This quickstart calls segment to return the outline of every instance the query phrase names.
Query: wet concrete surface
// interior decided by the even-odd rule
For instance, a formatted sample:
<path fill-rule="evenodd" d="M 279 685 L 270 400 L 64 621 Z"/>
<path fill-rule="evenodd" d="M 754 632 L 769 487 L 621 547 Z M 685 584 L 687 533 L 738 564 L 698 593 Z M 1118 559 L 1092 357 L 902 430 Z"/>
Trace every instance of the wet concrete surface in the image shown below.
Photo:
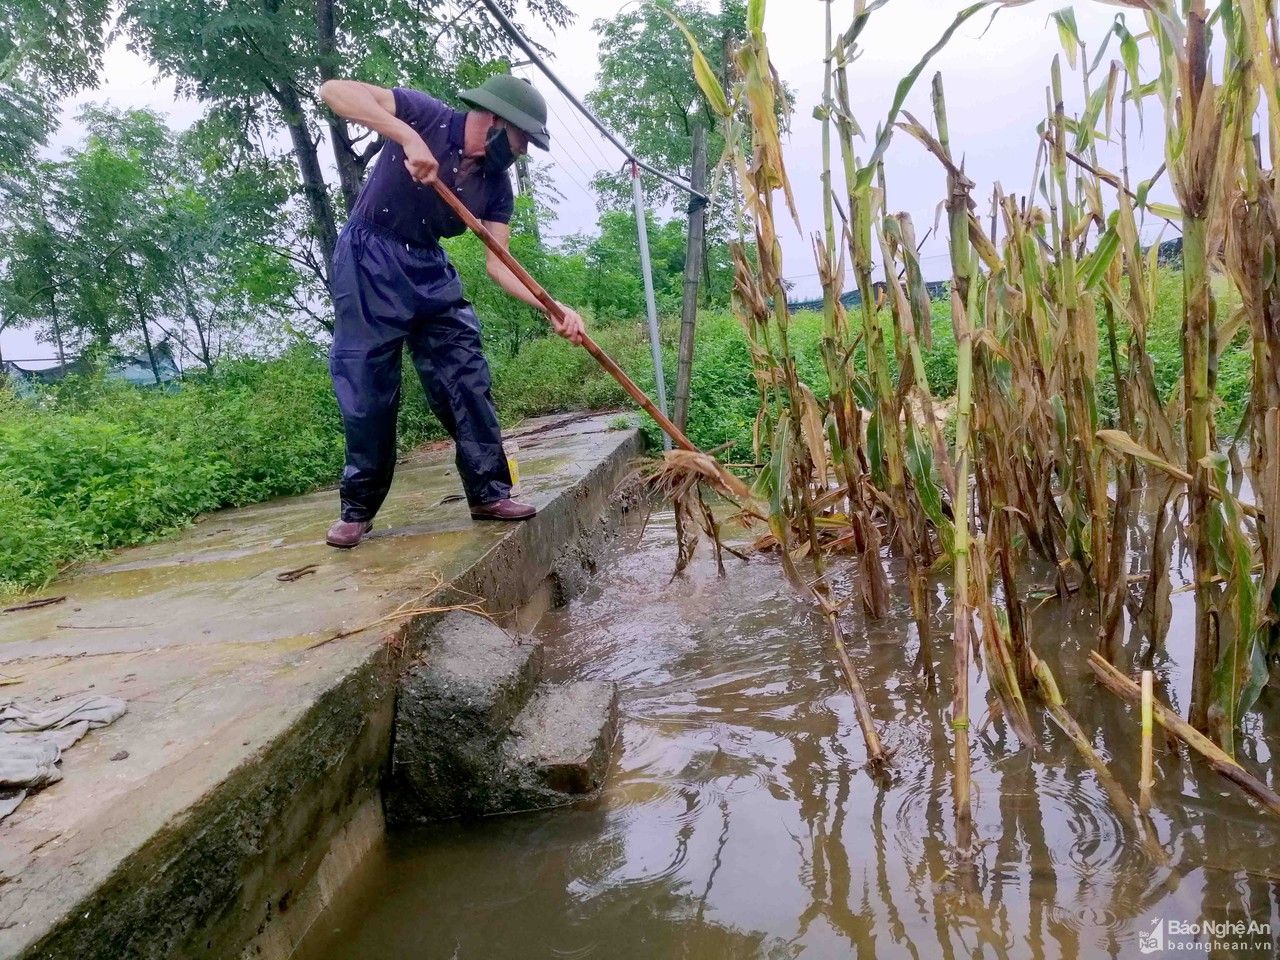
<path fill-rule="evenodd" d="M 378 771 L 385 757 L 398 658 L 414 624 L 385 618 L 408 601 L 428 602 L 443 583 L 484 596 L 492 612 L 513 608 L 545 577 L 557 549 L 591 523 L 640 446 L 635 431 L 610 431 L 608 416 L 531 424 L 519 431 L 524 498 L 541 509 L 528 525 L 471 521 L 448 449 L 414 456 L 402 464 L 373 536 L 351 552 L 328 548 L 322 538 L 338 507 L 334 490 L 213 514 L 171 541 L 124 551 L 53 583 L 41 596 L 66 595 L 65 602 L 0 617 L 0 674 L 21 679 L 6 695 L 49 699 L 88 691 L 124 697 L 130 711 L 112 726 L 92 733 L 63 758 L 64 779 L 30 798 L 0 825 L 0 957 L 213 955 L 268 925 L 315 868 L 327 834 L 341 828 L 342 813 L 376 796 Z"/>

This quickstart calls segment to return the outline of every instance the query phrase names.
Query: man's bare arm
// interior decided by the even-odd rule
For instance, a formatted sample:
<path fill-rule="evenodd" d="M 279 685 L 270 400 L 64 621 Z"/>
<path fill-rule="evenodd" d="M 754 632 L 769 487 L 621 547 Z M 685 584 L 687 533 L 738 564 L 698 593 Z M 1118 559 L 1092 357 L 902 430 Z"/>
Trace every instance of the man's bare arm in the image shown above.
<path fill-rule="evenodd" d="M 542 304 L 510 270 L 496 254 L 487 250 L 486 266 L 489 276 L 509 295 L 545 313 L 558 334 L 576 344 L 581 344 L 586 325 L 578 313 L 564 304 L 560 304 L 566 316 L 563 321 L 553 314 L 548 312 Z M 484 225 L 504 249 L 509 249 L 510 227 L 505 223 L 485 221 Z"/>
<path fill-rule="evenodd" d="M 438 171 L 438 163 L 418 133 L 396 115 L 395 99 L 391 90 L 353 80 L 332 79 L 324 82 L 319 89 L 320 96 L 333 112 L 344 119 L 360 124 L 401 145 L 405 152 L 405 165 L 412 178 L 421 183 L 429 183 L 434 180 Z"/>

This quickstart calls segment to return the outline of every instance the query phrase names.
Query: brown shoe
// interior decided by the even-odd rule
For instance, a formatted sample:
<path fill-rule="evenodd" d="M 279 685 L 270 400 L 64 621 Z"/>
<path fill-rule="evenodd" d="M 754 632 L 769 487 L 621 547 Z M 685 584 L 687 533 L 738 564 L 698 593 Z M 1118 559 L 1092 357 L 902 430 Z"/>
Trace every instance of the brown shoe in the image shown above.
<path fill-rule="evenodd" d="M 343 549 L 348 549 L 357 545 L 361 540 L 372 528 L 372 521 L 348 521 L 338 520 L 331 525 L 326 535 L 326 543 L 331 546 Z"/>
<path fill-rule="evenodd" d="M 473 519 L 488 520 L 520 521 L 532 518 L 537 512 L 535 507 L 510 499 L 504 499 L 488 503 L 471 506 L 471 515 Z"/>

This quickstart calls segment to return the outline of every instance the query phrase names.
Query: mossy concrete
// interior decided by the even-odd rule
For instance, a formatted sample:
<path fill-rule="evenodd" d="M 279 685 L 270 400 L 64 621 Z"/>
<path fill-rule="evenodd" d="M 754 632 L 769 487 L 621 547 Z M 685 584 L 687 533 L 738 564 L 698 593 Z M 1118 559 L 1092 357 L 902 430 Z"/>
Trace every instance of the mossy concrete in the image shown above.
<path fill-rule="evenodd" d="M 389 773 L 383 790 L 388 826 L 411 826 L 440 820 L 526 811 L 564 805 L 599 790 L 610 760 L 617 727 L 617 692 L 614 684 L 588 681 L 562 684 L 542 684 L 543 648 L 476 614 L 458 610 L 449 613 L 429 627 L 422 649 L 400 677 Z"/>
<path fill-rule="evenodd" d="M 504 768 L 507 772 L 504 808 L 511 811 L 527 810 L 556 805 L 602 788 L 618 726 L 618 690 L 613 682 L 583 680 L 542 687 L 518 718 L 511 738 L 504 747 Z"/>
<path fill-rule="evenodd" d="M 542 646 L 522 641 L 481 616 L 453 610 L 432 627 L 424 650 L 401 676 L 386 803 L 388 824 L 396 826 L 491 812 L 502 785 L 502 745 L 541 675 Z"/>
<path fill-rule="evenodd" d="M 403 463 L 374 536 L 351 552 L 332 551 L 322 541 L 337 504 L 332 490 L 216 514 L 170 541 L 124 552 L 54 583 L 44 595 L 66 595 L 65 602 L 0 618 L 0 672 L 22 679 L 8 694 L 49 697 L 91 690 L 126 697 L 131 710 L 113 726 L 94 732 L 66 756 L 63 780 L 31 798 L 0 826 L 0 959 L 236 957 L 251 942 L 256 955 L 286 955 L 293 937 L 271 934 L 318 886 L 335 887 L 329 848 L 376 799 L 389 750 L 397 680 L 435 616 L 394 616 L 398 611 L 480 599 L 492 613 L 508 613 L 542 589 L 563 548 L 590 534 L 641 444 L 635 431 L 608 431 L 608 417 L 594 417 L 526 433 L 520 443 L 526 498 L 541 510 L 529 524 L 471 522 L 446 450 Z"/>

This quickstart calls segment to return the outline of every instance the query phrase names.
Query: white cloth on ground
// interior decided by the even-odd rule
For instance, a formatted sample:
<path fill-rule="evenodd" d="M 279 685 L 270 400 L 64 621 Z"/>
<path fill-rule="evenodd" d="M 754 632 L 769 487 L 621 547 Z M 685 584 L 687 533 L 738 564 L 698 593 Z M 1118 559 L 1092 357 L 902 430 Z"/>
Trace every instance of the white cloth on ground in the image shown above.
<path fill-rule="evenodd" d="M 62 751 L 68 749 L 91 729 L 111 724 L 128 709 L 124 700 L 109 696 L 89 695 L 48 702 L 8 700 L 0 702 L 0 820 L 18 807 L 29 791 L 60 780 L 62 775 L 58 768 Z"/>

